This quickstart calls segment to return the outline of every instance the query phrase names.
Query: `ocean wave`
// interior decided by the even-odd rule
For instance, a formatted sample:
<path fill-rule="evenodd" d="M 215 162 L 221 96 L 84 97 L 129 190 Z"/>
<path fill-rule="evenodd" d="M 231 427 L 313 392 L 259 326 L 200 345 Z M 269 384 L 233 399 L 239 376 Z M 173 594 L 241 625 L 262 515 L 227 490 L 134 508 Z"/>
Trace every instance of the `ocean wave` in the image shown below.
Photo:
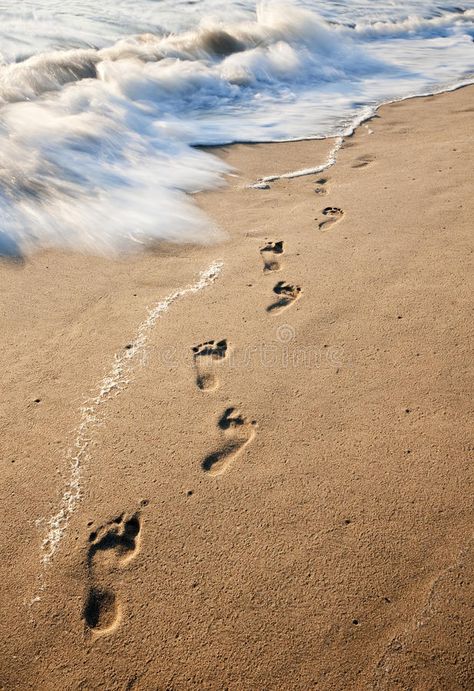
<path fill-rule="evenodd" d="M 455 11 L 447 11 L 436 16 L 430 17 L 411 15 L 405 18 L 394 20 L 364 21 L 354 24 L 353 28 L 360 38 L 371 38 L 375 39 L 386 38 L 411 38 L 415 36 L 423 38 L 436 38 L 448 36 L 458 31 L 471 33 L 473 31 L 474 9 L 465 9 L 459 8 Z"/>
<path fill-rule="evenodd" d="M 232 21 L 202 20 L 195 28 L 177 32 L 146 33 L 124 37 L 107 47 L 49 51 L 0 66 L 0 199 L 2 214 L 0 254 L 26 254 L 39 248 L 58 247 L 108 254 L 137 249 L 163 239 L 175 242 L 213 242 L 223 236 L 194 206 L 191 193 L 220 185 L 228 168 L 221 160 L 193 146 L 241 141 L 269 141 L 340 134 L 368 108 L 384 100 L 420 93 L 441 84 L 450 85 L 474 69 L 470 36 L 472 12 L 450 13 L 435 17 L 369 23 L 359 20 L 352 29 L 342 22 L 330 22 L 311 11 L 274 2 L 259 3 L 254 17 Z"/>

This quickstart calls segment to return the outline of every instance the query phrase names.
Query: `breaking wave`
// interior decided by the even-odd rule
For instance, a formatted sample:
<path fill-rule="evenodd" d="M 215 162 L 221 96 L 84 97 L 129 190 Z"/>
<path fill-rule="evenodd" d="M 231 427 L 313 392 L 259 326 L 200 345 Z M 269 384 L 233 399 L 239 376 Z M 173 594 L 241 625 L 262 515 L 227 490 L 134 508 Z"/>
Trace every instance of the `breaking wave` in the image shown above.
<path fill-rule="evenodd" d="M 121 37 L 108 45 L 44 51 L 0 64 L 0 254 L 26 254 L 39 248 L 58 247 L 105 254 L 129 251 L 162 239 L 177 242 L 213 242 L 222 235 L 196 207 L 190 194 L 222 184 L 227 167 L 221 160 L 195 147 L 240 141 L 270 141 L 341 134 L 364 113 L 383 101 L 446 88 L 471 79 L 474 71 L 473 9 L 453 8 L 430 15 L 368 20 L 358 4 L 357 22 L 321 16 L 306 8 L 262 1 L 253 16 L 248 14 L 234 21 L 203 18 L 193 28 L 172 33 L 153 27 L 156 31 Z"/>

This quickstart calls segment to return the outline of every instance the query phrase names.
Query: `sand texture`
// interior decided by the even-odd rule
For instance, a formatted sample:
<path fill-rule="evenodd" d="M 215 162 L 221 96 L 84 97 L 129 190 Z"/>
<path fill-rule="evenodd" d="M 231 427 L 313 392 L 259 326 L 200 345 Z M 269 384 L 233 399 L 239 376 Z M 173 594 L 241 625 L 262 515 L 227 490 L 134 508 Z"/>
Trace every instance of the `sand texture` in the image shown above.
<path fill-rule="evenodd" d="M 333 140 L 224 148 L 216 152 L 236 169 L 227 188 L 197 196 L 199 205 L 228 233 L 226 242 L 208 247 L 159 246 L 144 255 L 113 260 L 50 251 L 16 263 L 0 262 L 2 386 L 1 413 L 0 688 L 6 690 L 301 690 L 454 691 L 474 688 L 473 636 L 473 533 L 472 340 L 474 86 L 447 94 L 388 105 L 343 143 L 336 165 L 322 173 L 270 182 L 265 190 L 248 187 L 261 177 L 314 166 L 326 159 Z"/>

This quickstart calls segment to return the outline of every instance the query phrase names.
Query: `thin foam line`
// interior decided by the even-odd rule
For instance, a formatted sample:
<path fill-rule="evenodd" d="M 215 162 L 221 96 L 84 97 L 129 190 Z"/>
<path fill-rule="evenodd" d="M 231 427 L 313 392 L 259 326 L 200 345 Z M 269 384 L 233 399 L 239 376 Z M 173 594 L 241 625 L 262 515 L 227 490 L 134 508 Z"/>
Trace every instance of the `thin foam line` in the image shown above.
<path fill-rule="evenodd" d="M 138 326 L 135 338 L 128 349 L 115 355 L 113 363 L 109 371 L 98 384 L 97 393 L 80 408 L 80 419 L 72 446 L 67 451 L 66 458 L 69 463 L 69 479 L 61 499 L 57 512 L 48 520 L 46 535 L 41 544 L 41 564 L 43 568 L 49 566 L 81 498 L 81 482 L 83 465 L 91 459 L 90 448 L 94 432 L 102 421 L 103 417 L 98 409 L 111 398 L 123 391 L 132 380 L 132 376 L 136 367 L 144 364 L 147 342 L 160 316 L 168 310 L 173 303 L 210 285 L 218 278 L 223 266 L 223 261 L 216 261 L 208 268 L 200 273 L 198 280 L 193 284 L 176 290 L 149 309 L 147 318 Z M 36 523 L 42 524 L 44 518 Z"/>
<path fill-rule="evenodd" d="M 290 179 L 317 173 L 322 172 L 336 163 L 337 154 L 343 143 L 343 137 L 337 137 L 334 147 L 331 149 L 325 162 L 315 167 L 302 169 L 272 176 L 266 176 L 250 186 L 257 189 L 267 183 L 282 179 Z"/>

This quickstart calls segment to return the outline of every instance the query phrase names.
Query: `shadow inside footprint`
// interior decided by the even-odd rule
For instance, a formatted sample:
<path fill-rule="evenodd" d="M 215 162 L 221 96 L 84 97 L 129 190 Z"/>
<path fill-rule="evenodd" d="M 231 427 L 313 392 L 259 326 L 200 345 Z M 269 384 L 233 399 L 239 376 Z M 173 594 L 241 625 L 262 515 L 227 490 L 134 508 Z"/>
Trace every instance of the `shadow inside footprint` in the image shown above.
<path fill-rule="evenodd" d="M 267 307 L 267 312 L 274 313 L 282 310 L 293 304 L 301 296 L 302 290 L 300 286 L 290 284 L 280 281 L 275 285 L 273 290 L 275 294 L 279 296 L 279 299 L 271 305 Z"/>
<path fill-rule="evenodd" d="M 88 627 L 93 630 L 102 631 L 106 631 L 113 628 L 117 622 L 119 617 L 119 611 L 115 595 L 111 590 L 92 587 L 89 591 L 84 607 L 83 616 Z"/>
<path fill-rule="evenodd" d="M 342 209 L 335 207 L 327 207 L 321 212 L 325 216 L 325 220 L 319 223 L 319 229 L 322 230 L 327 228 L 335 223 L 341 219 L 344 213 Z"/>
<path fill-rule="evenodd" d="M 371 154 L 366 154 L 355 159 L 351 167 L 354 168 L 359 168 L 364 167 L 375 161 L 375 156 Z"/>
<path fill-rule="evenodd" d="M 114 555 L 120 562 L 127 561 L 131 558 L 137 549 L 137 541 L 140 531 L 140 522 L 138 512 L 125 521 L 123 515 L 118 517 L 97 532 L 92 532 L 89 537 L 89 541 L 92 542 L 88 552 L 88 562 L 91 567 L 98 552 L 106 553 L 112 550 Z"/>
<path fill-rule="evenodd" d="M 214 370 L 214 366 L 215 362 L 224 359 L 227 355 L 228 346 L 226 338 L 217 342 L 213 340 L 200 344 L 192 348 L 194 363 L 196 370 L 196 382 L 199 389 L 204 390 L 210 390 L 215 389 L 218 385 L 218 379 Z"/>
<path fill-rule="evenodd" d="M 201 466 L 204 471 L 212 476 L 216 476 L 220 475 L 226 471 L 241 452 L 250 442 L 255 435 L 256 421 L 249 421 L 243 417 L 233 408 L 228 408 L 218 422 L 218 426 L 225 436 L 224 442 L 218 450 L 208 455 L 202 462 Z"/>

